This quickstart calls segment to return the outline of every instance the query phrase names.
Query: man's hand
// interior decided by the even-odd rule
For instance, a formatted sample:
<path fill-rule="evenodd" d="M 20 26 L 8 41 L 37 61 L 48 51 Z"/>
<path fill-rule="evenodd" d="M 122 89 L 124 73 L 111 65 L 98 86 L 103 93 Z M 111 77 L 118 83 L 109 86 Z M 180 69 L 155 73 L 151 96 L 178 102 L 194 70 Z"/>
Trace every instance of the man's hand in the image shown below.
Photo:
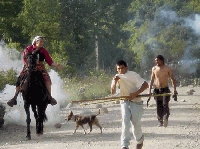
<path fill-rule="evenodd" d="M 178 94 L 178 93 L 175 89 L 174 94 Z"/>
<path fill-rule="evenodd" d="M 118 76 L 114 76 L 113 79 L 113 81 L 114 79 L 116 83 L 120 78 Z"/>
<path fill-rule="evenodd" d="M 177 95 L 178 93 L 175 89 L 173 96 L 172 94 L 172 98 L 174 98 L 174 101 L 177 101 Z"/>
<path fill-rule="evenodd" d="M 118 76 L 114 76 L 112 80 L 111 89 L 111 94 L 115 94 L 116 92 L 116 85 L 118 81 L 120 78 Z"/>
<path fill-rule="evenodd" d="M 57 64 L 56 68 L 57 70 L 61 70 L 62 68 L 63 67 L 59 64 Z"/>
<path fill-rule="evenodd" d="M 136 93 L 131 93 L 129 97 L 128 96 L 128 100 L 132 100 L 135 99 L 138 94 Z"/>

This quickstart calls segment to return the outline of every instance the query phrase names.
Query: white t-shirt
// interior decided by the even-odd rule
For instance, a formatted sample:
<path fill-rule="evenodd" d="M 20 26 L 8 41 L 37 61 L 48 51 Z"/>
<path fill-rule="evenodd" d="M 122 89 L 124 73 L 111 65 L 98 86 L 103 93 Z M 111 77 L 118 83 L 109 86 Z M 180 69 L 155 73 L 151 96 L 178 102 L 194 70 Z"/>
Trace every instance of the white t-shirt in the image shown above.
<path fill-rule="evenodd" d="M 136 91 L 141 87 L 145 80 L 144 79 L 140 77 L 140 75 L 135 72 L 131 71 L 128 71 L 124 74 L 116 74 L 116 77 L 117 75 L 120 79 L 119 82 L 120 92 L 120 96 L 130 96 L 130 93 L 134 93 Z M 140 102 L 141 100 L 141 98 L 136 98 L 132 101 L 135 102 Z"/>

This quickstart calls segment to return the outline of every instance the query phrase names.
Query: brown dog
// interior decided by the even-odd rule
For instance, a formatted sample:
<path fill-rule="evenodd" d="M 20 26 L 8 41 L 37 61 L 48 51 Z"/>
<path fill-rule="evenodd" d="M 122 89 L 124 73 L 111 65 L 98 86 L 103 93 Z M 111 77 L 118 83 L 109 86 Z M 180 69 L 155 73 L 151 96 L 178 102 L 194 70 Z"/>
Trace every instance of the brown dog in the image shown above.
<path fill-rule="evenodd" d="M 90 132 L 89 130 L 88 135 L 92 130 L 92 125 L 95 125 L 99 127 L 101 131 L 102 134 L 102 129 L 101 125 L 100 125 L 98 120 L 96 116 L 100 114 L 100 110 L 99 108 L 99 113 L 95 115 L 89 114 L 91 115 L 74 115 L 72 111 L 70 113 L 65 119 L 66 120 L 68 120 L 66 121 L 72 120 L 76 122 L 76 127 L 73 133 L 75 133 L 79 126 L 81 126 L 84 130 L 84 134 L 86 134 L 86 132 L 83 126 L 84 124 L 88 123 L 88 124 L 90 128 Z"/>

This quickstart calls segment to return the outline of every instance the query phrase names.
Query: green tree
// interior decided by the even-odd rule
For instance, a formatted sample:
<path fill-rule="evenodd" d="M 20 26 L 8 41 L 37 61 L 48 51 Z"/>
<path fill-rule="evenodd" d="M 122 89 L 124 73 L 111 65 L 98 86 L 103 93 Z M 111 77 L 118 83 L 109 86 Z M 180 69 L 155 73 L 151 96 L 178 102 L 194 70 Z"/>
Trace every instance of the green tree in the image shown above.
<path fill-rule="evenodd" d="M 21 26 L 23 30 L 22 31 L 23 35 L 28 35 L 29 39 L 29 43 L 31 43 L 31 41 L 35 36 L 40 35 L 45 36 L 45 46 L 50 52 L 52 56 L 55 61 L 61 63 L 64 67 L 65 69 L 66 65 L 66 62 L 68 58 L 67 51 L 66 53 L 65 48 L 68 44 L 68 42 L 62 39 L 60 26 L 61 8 L 60 1 L 58 0 L 45 0 L 41 1 L 37 0 L 33 1 L 29 0 L 24 0 L 22 10 L 19 15 L 18 20 L 18 26 Z M 64 75 L 62 71 L 61 73 L 63 75 Z"/>
<path fill-rule="evenodd" d="M 23 34 L 22 33 L 22 27 L 17 26 L 17 17 L 20 12 L 21 12 L 23 4 L 22 6 L 22 4 L 23 0 L 1 0 L 0 5 L 0 36 L 1 40 L 3 38 L 5 42 L 11 46 L 16 48 L 19 49 L 23 46 L 23 43 L 27 41 L 27 38 L 25 37 L 22 38 Z"/>
<path fill-rule="evenodd" d="M 136 55 L 136 59 L 138 64 L 140 64 L 141 69 L 145 69 L 148 70 L 154 63 L 152 59 L 155 55 L 159 54 L 163 54 L 167 58 L 168 62 L 178 61 L 182 59 L 185 55 L 186 49 L 192 45 L 197 43 L 195 33 L 191 30 L 192 29 L 184 24 L 185 19 L 181 17 L 189 16 L 195 13 L 190 6 L 186 9 L 188 10 L 184 10 L 184 7 L 195 4 L 190 1 L 185 0 L 184 2 L 179 0 L 175 1 L 171 0 L 170 1 L 156 0 L 149 0 L 145 1 L 135 0 L 131 4 L 129 11 L 132 13 L 132 17 L 129 22 L 124 25 L 124 30 L 130 31 L 130 37 L 128 41 L 123 46 L 128 46 L 128 50 L 133 51 Z"/>
<path fill-rule="evenodd" d="M 41 1 L 37 0 L 33 1 L 29 0 L 24 0 L 22 9 L 23 8 L 20 14 L 19 15 L 19 25 L 22 26 L 24 35 L 25 34 L 27 34 L 32 38 L 37 35 L 42 35 L 49 39 L 49 40 L 53 40 L 58 39 L 60 32 L 59 19 L 60 15 L 59 11 L 60 9 L 59 0 L 45 0 Z"/>

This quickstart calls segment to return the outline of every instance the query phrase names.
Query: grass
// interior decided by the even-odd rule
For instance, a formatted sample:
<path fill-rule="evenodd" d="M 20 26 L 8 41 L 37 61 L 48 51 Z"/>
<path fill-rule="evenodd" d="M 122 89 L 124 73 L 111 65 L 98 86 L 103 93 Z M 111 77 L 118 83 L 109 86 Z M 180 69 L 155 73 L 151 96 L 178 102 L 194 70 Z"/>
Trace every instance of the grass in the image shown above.
<path fill-rule="evenodd" d="M 65 85 L 65 87 L 64 87 L 66 91 L 69 96 L 69 100 L 71 101 L 76 100 L 84 100 L 97 98 L 104 97 L 110 94 L 110 85 L 112 77 L 109 75 L 105 75 L 103 74 L 99 76 L 93 76 L 87 77 L 89 76 L 85 76 L 82 78 L 76 78 L 70 79 L 66 78 L 64 79 Z"/>

